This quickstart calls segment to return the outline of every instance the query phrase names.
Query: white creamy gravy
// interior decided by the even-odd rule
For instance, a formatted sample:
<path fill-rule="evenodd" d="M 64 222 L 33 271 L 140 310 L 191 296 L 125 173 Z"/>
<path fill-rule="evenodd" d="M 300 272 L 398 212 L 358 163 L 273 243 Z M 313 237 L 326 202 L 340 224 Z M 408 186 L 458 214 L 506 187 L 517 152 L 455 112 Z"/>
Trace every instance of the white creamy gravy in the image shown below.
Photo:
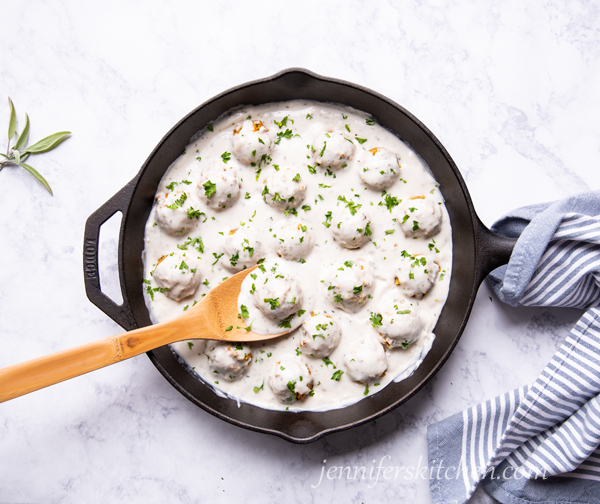
<path fill-rule="evenodd" d="M 155 205 L 146 224 L 143 258 L 145 299 L 153 324 L 175 317 L 190 307 L 212 288 L 234 273 L 225 267 L 229 258 L 223 252 L 224 240 L 231 230 L 249 228 L 253 236 L 259 237 L 265 252 L 265 265 L 279 267 L 294 273 L 304 294 L 302 309 L 307 312 L 293 320 L 295 326 L 315 312 L 334 316 L 343 333 L 340 342 L 325 361 L 301 352 L 299 329 L 275 340 L 250 344 L 253 360 L 239 379 L 229 381 L 209 370 L 204 341 L 199 340 L 183 341 L 171 346 L 201 379 L 214 388 L 216 393 L 265 408 L 295 411 L 308 410 L 328 410 L 347 406 L 375 393 L 392 381 L 409 377 L 423 360 L 436 338 L 432 332 L 448 294 L 452 257 L 451 226 L 440 191 L 427 166 L 409 147 L 363 112 L 345 106 L 300 100 L 239 108 L 224 115 L 198 134 L 166 172 L 157 190 L 157 196 L 178 190 L 189 191 L 192 207 L 203 214 L 191 220 L 191 229 L 174 235 L 166 233 L 157 222 Z M 386 296 L 399 299 L 402 308 L 417 308 L 424 323 L 422 334 L 409 348 L 385 348 L 388 369 L 381 378 L 367 387 L 350 379 L 344 365 L 344 356 L 352 342 L 367 333 L 378 334 L 371 321 L 371 315 Z M 381 146 L 398 155 L 401 167 L 396 180 L 386 193 L 404 202 L 423 196 L 442 208 L 441 230 L 431 238 L 406 238 L 399 223 L 400 205 L 387 207 L 381 191 L 367 186 L 359 179 L 357 160 L 360 152 Z M 348 313 L 333 306 L 323 282 L 333 265 L 346 261 L 368 265 L 375 279 L 371 297 L 359 312 Z M 203 282 L 192 296 L 176 301 L 160 291 L 153 272 L 160 258 L 173 252 L 193 256 Z M 308 365 L 314 384 L 314 395 L 287 405 L 279 401 L 268 387 L 269 370 L 285 356 Z M 233 130 L 249 117 L 263 123 L 274 143 L 282 133 L 278 144 L 272 146 L 269 164 L 262 163 L 259 175 L 254 167 L 240 163 L 232 153 Z M 325 227 L 328 212 L 334 213 L 345 206 L 339 196 L 360 205 L 370 218 L 371 241 L 356 249 L 343 248 L 333 238 L 333 226 Z M 265 203 L 262 196 L 266 178 L 276 167 L 298 173 L 307 188 L 296 218 Z M 240 195 L 230 208 L 215 210 L 193 195 L 205 189 L 202 185 L 202 172 L 216 163 L 236 169 L 241 181 Z M 428 255 L 441 269 L 433 286 L 421 299 L 406 296 L 395 280 L 403 249 L 412 255 Z M 315 166 L 311 145 L 320 134 L 339 129 L 356 145 L 355 154 L 346 167 L 330 172 Z M 274 224 L 282 220 L 298 218 L 306 223 L 314 244 L 304 263 L 277 257 Z M 252 280 L 249 276 L 244 283 L 238 304 L 246 307 L 255 332 L 280 332 L 277 327 L 254 306 L 249 290 Z M 198 240 L 182 250 L 191 239 L 202 238 L 203 252 L 197 250 Z M 331 379 L 335 372 L 344 371 L 339 380 Z M 287 115 L 287 123 L 280 128 L 274 121 L 281 122 Z"/>

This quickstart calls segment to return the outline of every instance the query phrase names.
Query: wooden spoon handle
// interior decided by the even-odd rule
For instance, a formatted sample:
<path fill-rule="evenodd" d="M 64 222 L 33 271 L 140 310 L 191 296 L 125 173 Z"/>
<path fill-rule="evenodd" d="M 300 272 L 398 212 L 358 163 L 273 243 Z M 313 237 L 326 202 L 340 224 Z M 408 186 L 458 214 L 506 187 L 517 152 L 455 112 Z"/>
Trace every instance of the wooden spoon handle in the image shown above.
<path fill-rule="evenodd" d="M 133 331 L 95 341 L 0 369 L 0 403 L 40 389 L 121 361 L 170 343 L 190 336 L 186 331 L 181 329 L 179 325 L 172 322 L 144 327 Z"/>
<path fill-rule="evenodd" d="M 65 350 L 0 369 L 0 403 L 34 391 L 109 365 L 122 360 L 122 354 L 120 350 L 119 337 L 114 336 Z"/>
<path fill-rule="evenodd" d="M 238 274 L 212 291 L 194 308 L 176 318 L 163 323 L 148 326 L 28 361 L 0 369 L 0 403 L 135 356 L 171 343 L 188 339 L 214 339 L 226 341 L 251 341 L 271 338 L 278 335 L 263 336 L 244 330 L 245 323 L 238 320 L 237 307 L 236 303 L 241 281 L 254 267 L 242 273 Z M 233 329 L 232 321 L 236 322 L 236 330 Z M 221 301 L 215 295 L 218 290 Z M 237 282 L 232 281 L 237 276 Z M 237 327 L 237 322 L 243 326 Z"/>

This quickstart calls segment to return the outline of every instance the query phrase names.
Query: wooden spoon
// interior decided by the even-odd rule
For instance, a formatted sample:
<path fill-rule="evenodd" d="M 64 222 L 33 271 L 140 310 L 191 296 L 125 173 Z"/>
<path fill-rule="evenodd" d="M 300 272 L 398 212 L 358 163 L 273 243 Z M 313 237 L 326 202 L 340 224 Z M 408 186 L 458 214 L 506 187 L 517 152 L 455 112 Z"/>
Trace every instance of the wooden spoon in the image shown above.
<path fill-rule="evenodd" d="M 244 278 L 257 267 L 255 266 L 235 275 L 213 289 L 195 306 L 176 318 L 166 322 L 141 328 L 7 367 L 0 369 L 0 403 L 138 355 L 174 342 L 191 339 L 206 339 L 236 342 L 246 342 L 271 339 L 286 334 L 288 331 L 273 335 L 263 335 L 252 332 L 242 318 L 238 318 L 237 300 Z"/>

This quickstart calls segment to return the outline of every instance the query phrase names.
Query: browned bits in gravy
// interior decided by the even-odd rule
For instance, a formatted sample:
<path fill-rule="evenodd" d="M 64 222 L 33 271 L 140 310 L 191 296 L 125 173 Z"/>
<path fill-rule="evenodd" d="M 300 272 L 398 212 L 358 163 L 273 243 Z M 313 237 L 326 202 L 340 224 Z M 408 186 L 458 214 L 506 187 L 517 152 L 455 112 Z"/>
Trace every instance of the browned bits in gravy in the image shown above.
<path fill-rule="evenodd" d="M 265 126 L 263 125 L 262 121 L 253 121 L 253 131 L 255 132 L 260 130 L 260 129 Z M 269 130 L 265 128 L 265 131 L 269 131 Z"/>

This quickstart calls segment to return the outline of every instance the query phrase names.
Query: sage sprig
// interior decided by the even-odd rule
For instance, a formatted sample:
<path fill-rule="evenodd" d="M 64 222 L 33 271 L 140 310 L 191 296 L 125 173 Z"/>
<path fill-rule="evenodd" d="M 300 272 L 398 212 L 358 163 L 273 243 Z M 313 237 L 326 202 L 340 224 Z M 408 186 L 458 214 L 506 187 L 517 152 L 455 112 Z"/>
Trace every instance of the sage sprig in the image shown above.
<path fill-rule="evenodd" d="M 47 152 L 55 148 L 66 139 L 68 138 L 71 133 L 66 131 L 55 133 L 46 137 L 30 146 L 26 146 L 29 138 L 30 123 L 28 115 L 25 113 L 25 125 L 18 137 L 13 147 L 11 149 L 11 142 L 17 134 L 17 118 L 15 108 L 12 100 L 8 98 L 10 109 L 10 114 L 8 130 L 8 141 L 6 154 L 0 153 L 4 160 L 0 162 L 0 170 L 8 166 L 13 165 L 19 166 L 25 169 L 39 181 L 49 192 L 52 196 L 52 191 L 48 183 L 42 175 L 30 165 L 25 162 L 29 156 Z"/>

